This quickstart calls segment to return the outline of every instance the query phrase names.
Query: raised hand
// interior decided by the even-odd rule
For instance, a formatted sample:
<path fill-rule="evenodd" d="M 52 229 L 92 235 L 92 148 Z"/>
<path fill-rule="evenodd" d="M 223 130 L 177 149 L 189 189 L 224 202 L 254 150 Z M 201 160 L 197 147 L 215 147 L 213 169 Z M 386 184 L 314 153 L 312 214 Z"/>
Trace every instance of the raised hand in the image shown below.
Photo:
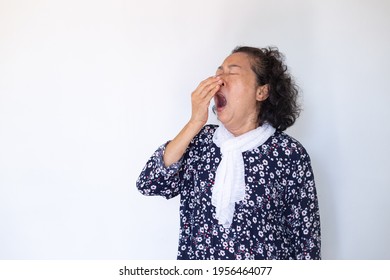
<path fill-rule="evenodd" d="M 201 128 L 207 122 L 208 116 L 208 110 L 211 100 L 218 91 L 223 83 L 223 81 L 220 76 L 214 76 L 206 79 L 200 83 L 191 96 L 192 106 L 192 113 L 190 121 L 191 122 L 200 126 Z"/>

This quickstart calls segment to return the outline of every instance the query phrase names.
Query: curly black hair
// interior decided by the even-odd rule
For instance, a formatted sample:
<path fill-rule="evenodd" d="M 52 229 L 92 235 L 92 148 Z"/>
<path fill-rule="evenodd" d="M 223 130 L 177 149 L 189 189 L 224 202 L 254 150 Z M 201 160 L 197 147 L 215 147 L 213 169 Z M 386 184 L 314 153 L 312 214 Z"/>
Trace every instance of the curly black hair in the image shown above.
<path fill-rule="evenodd" d="M 245 46 L 238 46 L 231 53 L 245 53 L 250 57 L 251 61 L 252 69 L 256 75 L 258 85 L 268 85 L 268 98 L 260 103 L 260 112 L 258 117 L 259 125 L 265 122 L 269 123 L 277 129 L 283 131 L 294 124 L 300 113 L 301 109 L 297 101 L 298 97 L 299 89 L 294 80 L 288 71 L 284 61 L 284 55 L 275 47 L 257 48 Z"/>

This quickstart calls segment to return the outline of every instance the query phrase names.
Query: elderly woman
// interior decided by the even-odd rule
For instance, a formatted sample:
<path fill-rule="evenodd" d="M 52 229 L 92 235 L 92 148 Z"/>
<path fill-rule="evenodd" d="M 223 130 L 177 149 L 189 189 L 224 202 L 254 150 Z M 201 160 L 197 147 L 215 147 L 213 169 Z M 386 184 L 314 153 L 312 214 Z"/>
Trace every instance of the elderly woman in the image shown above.
<path fill-rule="evenodd" d="M 294 123 L 299 114 L 297 102 L 298 89 L 288 72 L 281 53 L 275 48 L 237 47 L 217 69 L 216 75 L 203 81 L 192 94 L 192 114 L 189 121 L 174 139 L 159 147 L 146 164 L 137 181 L 137 187 L 142 194 L 163 196 L 168 199 L 180 195 L 180 226 L 178 259 L 320 259 L 320 216 L 314 178 L 309 156 L 302 145 L 283 131 Z M 212 98 L 215 103 L 215 111 L 221 126 L 205 125 L 208 118 L 208 109 Z"/>

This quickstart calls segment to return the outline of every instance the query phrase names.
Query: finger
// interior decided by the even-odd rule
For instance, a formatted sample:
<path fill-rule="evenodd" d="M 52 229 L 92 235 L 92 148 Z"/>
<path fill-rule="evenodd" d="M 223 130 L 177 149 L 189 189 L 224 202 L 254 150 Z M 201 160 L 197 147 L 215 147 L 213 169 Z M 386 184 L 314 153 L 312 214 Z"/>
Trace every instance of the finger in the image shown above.
<path fill-rule="evenodd" d="M 208 91 L 205 97 L 209 101 L 213 98 L 216 93 L 220 90 L 221 86 L 221 84 L 217 83 L 219 84 L 217 84 Z"/>
<path fill-rule="evenodd" d="M 223 83 L 223 81 L 221 80 L 219 80 L 213 83 L 208 85 L 204 90 L 204 96 L 205 98 L 209 98 L 213 97 L 216 93 L 221 87 Z"/>
<path fill-rule="evenodd" d="M 221 78 L 222 77 L 217 76 L 214 76 L 210 77 L 200 83 L 196 91 L 199 91 L 199 93 L 206 91 L 204 90 L 208 91 L 211 90 L 207 88 L 209 88 L 216 84 L 220 82 Z"/>
<path fill-rule="evenodd" d="M 219 90 L 221 86 L 220 84 L 216 84 L 211 87 L 210 85 L 208 89 L 207 87 L 207 93 L 206 90 L 201 94 L 203 95 L 198 95 L 197 99 L 195 96 L 195 100 L 199 100 L 197 101 L 200 102 L 200 103 L 208 106 L 210 102 L 213 97 Z"/>
<path fill-rule="evenodd" d="M 209 98 L 209 95 L 213 96 L 220 88 L 223 82 L 219 78 L 219 80 L 213 82 L 202 88 L 204 89 L 199 93 L 201 97 Z"/>

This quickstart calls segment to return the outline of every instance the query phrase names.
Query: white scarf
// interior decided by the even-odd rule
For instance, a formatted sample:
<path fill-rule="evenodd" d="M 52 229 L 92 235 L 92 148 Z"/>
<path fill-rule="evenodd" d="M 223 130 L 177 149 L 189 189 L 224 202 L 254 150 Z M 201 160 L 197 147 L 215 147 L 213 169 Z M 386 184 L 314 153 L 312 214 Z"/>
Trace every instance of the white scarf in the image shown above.
<path fill-rule="evenodd" d="M 244 163 L 242 153 L 260 146 L 275 132 L 275 128 L 265 122 L 263 125 L 240 136 L 236 137 L 232 134 L 222 125 L 217 128 L 213 137 L 213 142 L 221 149 L 222 159 L 217 169 L 216 174 L 215 183 L 212 192 L 212 205 L 216 207 L 216 220 L 226 228 L 229 228 L 232 222 L 235 209 L 235 203 L 244 199 L 245 195 L 245 176 Z"/>

